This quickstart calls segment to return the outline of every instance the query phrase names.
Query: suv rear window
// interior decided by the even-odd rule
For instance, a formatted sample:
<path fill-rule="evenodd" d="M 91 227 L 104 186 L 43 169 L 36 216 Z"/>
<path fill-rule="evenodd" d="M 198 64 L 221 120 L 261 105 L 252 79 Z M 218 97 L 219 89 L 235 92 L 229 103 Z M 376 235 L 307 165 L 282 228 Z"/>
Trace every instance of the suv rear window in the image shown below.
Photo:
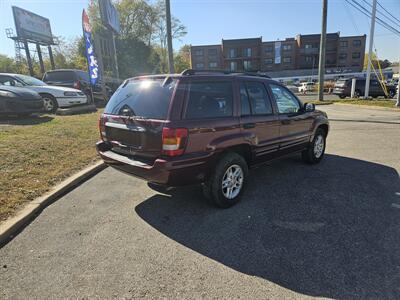
<path fill-rule="evenodd" d="M 43 79 L 43 81 L 47 82 L 48 81 L 74 81 L 76 78 L 76 76 L 74 72 L 72 71 L 59 71 L 55 72 L 50 72 L 46 73 Z"/>
<path fill-rule="evenodd" d="M 232 116 L 233 112 L 233 98 L 232 83 L 227 81 L 212 82 L 196 81 L 189 84 L 189 93 L 186 114 L 186 119 L 211 118 Z"/>
<path fill-rule="evenodd" d="M 164 80 L 144 79 L 146 80 L 131 80 L 126 84 L 122 85 L 112 96 L 107 105 L 104 112 L 107 114 L 119 115 L 138 116 L 151 119 L 166 119 L 170 102 L 176 83 L 173 79 L 164 84 Z"/>

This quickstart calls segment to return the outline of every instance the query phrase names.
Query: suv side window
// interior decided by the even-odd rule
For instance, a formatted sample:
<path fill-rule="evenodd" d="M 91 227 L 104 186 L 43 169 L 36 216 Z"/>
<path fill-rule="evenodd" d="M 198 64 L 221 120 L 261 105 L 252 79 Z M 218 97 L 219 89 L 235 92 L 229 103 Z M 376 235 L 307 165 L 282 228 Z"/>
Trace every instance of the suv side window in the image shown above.
<path fill-rule="evenodd" d="M 300 109 L 300 104 L 296 97 L 290 93 L 287 89 L 279 85 L 271 84 L 269 84 L 277 104 L 279 114 L 283 114 L 292 113 L 297 113 Z"/>
<path fill-rule="evenodd" d="M 232 82 L 228 81 L 217 81 L 211 82 L 207 81 L 194 81 L 189 84 L 189 92 L 186 113 L 186 119 L 211 118 L 233 116 L 233 97 Z"/>
<path fill-rule="evenodd" d="M 264 84 L 260 82 L 253 82 L 249 81 L 244 83 L 241 83 L 240 88 L 242 115 L 248 115 L 251 113 L 254 115 L 264 115 L 273 113 L 272 108 L 271 102 L 266 90 Z"/>

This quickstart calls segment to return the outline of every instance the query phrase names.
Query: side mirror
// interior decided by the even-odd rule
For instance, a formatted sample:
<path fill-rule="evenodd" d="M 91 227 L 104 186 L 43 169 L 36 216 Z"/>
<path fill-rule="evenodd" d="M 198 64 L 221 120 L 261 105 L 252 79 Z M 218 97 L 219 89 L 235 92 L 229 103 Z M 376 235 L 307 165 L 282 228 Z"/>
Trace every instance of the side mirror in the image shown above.
<path fill-rule="evenodd" d="M 304 106 L 304 111 L 307 112 L 311 112 L 315 111 L 315 105 L 312 103 L 305 103 Z"/>

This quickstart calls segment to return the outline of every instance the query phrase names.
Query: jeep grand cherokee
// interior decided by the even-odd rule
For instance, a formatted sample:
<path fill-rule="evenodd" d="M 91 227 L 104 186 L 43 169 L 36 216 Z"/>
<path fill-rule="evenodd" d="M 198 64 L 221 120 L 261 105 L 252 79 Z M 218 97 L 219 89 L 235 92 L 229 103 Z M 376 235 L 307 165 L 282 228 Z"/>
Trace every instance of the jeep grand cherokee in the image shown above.
<path fill-rule="evenodd" d="M 205 196 L 211 199 L 218 207 L 228 207 L 238 202 L 241 196 L 248 177 L 249 168 L 288 154 L 296 152 L 301 153 L 304 160 L 309 163 L 318 163 L 323 158 L 329 126 L 326 113 L 315 110 L 314 104 L 302 104 L 296 96 L 280 83 L 260 75 L 241 73 L 205 72 L 187 70 L 180 74 L 172 75 L 141 76 L 126 80 L 113 95 L 99 121 L 101 141 L 96 144 L 98 152 L 107 165 L 150 182 L 153 187 L 173 187 L 192 184 L 202 184 Z"/>

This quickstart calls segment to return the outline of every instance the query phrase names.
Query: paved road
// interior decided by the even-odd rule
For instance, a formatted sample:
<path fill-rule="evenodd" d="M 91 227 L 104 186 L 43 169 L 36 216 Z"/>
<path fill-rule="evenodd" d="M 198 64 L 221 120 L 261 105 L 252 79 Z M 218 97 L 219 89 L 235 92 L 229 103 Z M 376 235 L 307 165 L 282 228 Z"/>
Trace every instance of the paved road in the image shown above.
<path fill-rule="evenodd" d="M 143 182 L 110 169 L 105 170 L 49 207 L 22 232 L 0 250 L 0 299 L 53 298 L 171 298 L 203 298 L 286 299 L 312 296 L 347 299 L 361 298 L 400 299 L 400 186 L 398 173 L 400 169 L 400 125 L 392 123 L 399 113 L 367 110 L 372 114 L 381 116 L 368 122 L 333 121 L 326 157 L 318 166 L 307 166 L 294 157 L 254 170 L 243 201 L 231 209 L 222 210 L 211 207 L 203 201 L 198 189 L 189 189 L 170 196 L 155 193 Z M 321 108 L 339 119 L 357 119 L 359 115 L 348 107 L 327 106 Z"/>

